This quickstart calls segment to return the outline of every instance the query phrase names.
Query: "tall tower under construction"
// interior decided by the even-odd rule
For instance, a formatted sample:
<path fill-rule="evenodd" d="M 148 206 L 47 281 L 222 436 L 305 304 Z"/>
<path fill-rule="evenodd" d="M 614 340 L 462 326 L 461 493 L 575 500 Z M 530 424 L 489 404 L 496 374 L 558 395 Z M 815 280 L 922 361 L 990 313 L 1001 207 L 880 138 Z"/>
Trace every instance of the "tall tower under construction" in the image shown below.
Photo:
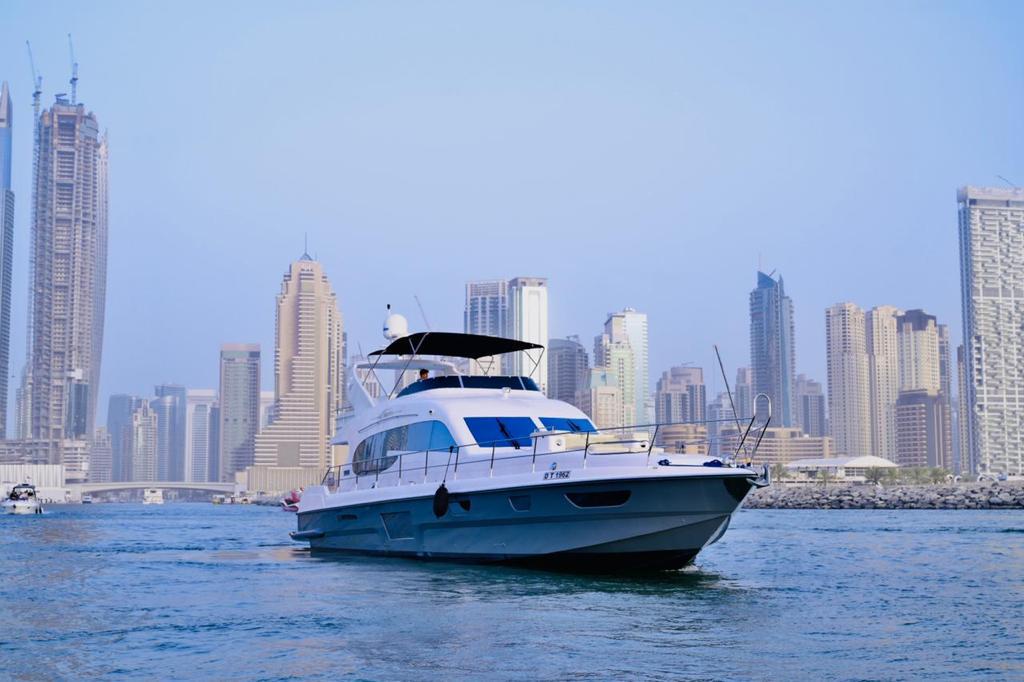
<path fill-rule="evenodd" d="M 0 86 L 0 440 L 6 436 L 10 338 L 14 219 L 14 195 L 11 189 L 12 163 L 12 144 L 13 108 L 6 80 Z"/>
<path fill-rule="evenodd" d="M 88 448 L 95 421 L 103 341 L 107 250 L 107 143 L 95 115 L 82 104 L 58 94 L 53 105 L 40 113 L 37 124 L 32 220 L 28 358 L 24 377 L 22 414 L 28 437 L 44 444 L 50 462 L 64 464 L 69 482 L 88 478 Z"/>

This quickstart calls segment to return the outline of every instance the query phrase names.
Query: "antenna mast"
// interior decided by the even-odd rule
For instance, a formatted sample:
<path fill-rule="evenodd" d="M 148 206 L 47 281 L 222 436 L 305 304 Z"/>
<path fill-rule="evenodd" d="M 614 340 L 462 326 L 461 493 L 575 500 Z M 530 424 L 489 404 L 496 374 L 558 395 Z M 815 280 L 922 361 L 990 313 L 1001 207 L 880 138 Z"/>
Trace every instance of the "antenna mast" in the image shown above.
<path fill-rule="evenodd" d="M 413 296 L 419 308 L 420 312 L 428 331 L 432 331 L 432 329 L 428 319 L 426 315 L 422 304 L 417 294 Z"/>
<path fill-rule="evenodd" d="M 74 105 L 77 103 L 78 64 L 75 58 L 71 33 L 69 33 L 68 38 L 71 67 L 71 76 L 70 80 L 71 90 L 71 104 Z"/>

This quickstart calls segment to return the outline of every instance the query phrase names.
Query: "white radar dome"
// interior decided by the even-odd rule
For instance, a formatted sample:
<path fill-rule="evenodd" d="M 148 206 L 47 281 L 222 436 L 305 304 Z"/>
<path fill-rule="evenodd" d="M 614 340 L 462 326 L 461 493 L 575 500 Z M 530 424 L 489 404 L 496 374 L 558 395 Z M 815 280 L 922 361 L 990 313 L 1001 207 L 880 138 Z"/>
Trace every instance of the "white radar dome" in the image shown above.
<path fill-rule="evenodd" d="M 389 341 L 397 339 L 408 335 L 408 322 L 405 317 L 399 314 L 391 314 L 385 319 L 383 327 L 383 336 Z"/>

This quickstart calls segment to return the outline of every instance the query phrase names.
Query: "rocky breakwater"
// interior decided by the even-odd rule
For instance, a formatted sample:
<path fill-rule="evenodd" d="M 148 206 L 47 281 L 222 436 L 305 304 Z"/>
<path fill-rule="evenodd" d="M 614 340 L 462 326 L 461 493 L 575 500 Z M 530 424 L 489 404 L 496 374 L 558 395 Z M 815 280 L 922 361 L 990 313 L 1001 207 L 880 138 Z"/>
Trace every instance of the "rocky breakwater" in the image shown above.
<path fill-rule="evenodd" d="M 885 487 L 866 485 L 831 484 L 827 486 L 815 485 L 787 485 L 778 483 L 751 492 L 743 506 L 752 509 L 1024 509 L 1024 482 L 1005 483 L 982 482 L 939 485 L 904 485 Z"/>

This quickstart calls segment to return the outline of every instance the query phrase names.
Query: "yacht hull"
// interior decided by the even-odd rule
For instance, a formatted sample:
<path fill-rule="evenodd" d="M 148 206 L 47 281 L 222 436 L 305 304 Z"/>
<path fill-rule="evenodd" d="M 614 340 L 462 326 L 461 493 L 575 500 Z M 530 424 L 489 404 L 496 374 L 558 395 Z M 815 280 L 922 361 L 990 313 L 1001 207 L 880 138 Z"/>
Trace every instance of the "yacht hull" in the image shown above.
<path fill-rule="evenodd" d="M 41 505 L 33 501 L 4 501 L 2 508 L 3 512 L 7 514 L 36 514 L 42 511 Z"/>
<path fill-rule="evenodd" d="M 295 539 L 308 540 L 312 549 L 439 560 L 507 563 L 576 570 L 631 570 L 680 568 L 691 562 L 701 549 L 719 538 L 752 485 L 752 478 L 736 475 L 641 478 L 624 480 L 534 485 L 476 492 L 452 489 L 445 514 L 436 517 L 433 495 L 300 511 Z"/>

